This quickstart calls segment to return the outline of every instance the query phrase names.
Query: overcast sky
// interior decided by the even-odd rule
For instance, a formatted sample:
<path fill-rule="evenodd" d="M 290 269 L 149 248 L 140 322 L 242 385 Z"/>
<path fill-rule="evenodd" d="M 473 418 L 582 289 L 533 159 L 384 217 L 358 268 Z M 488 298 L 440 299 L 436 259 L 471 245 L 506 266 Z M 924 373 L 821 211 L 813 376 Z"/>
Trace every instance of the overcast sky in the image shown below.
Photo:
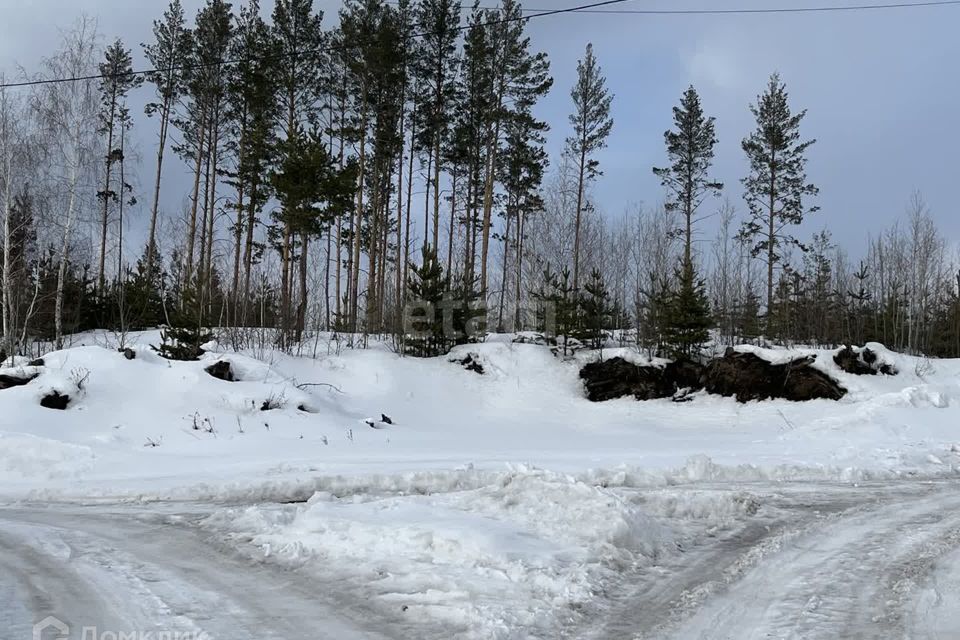
<path fill-rule="evenodd" d="M 741 177 L 747 168 L 739 142 L 753 126 L 748 107 L 773 71 L 779 71 L 788 87 L 793 109 L 809 109 L 801 135 L 819 140 L 810 150 L 809 176 L 820 188 L 820 210 L 800 232 L 805 236 L 825 226 L 833 232 L 835 240 L 857 254 L 864 248 L 866 233 L 878 231 L 902 214 L 912 191 L 921 191 L 945 235 L 955 243 L 960 234 L 957 204 L 960 91 L 960 37 L 960 5 L 810 14 L 679 16 L 568 14 L 530 21 L 528 28 L 536 47 L 549 53 L 555 88 L 540 106 L 540 114 L 551 124 L 550 149 L 555 158 L 568 131 L 569 90 L 586 43 L 592 41 L 613 93 L 615 126 L 608 147 L 599 157 L 604 174 L 594 190 L 603 213 L 619 216 L 634 202 L 655 203 L 663 195 L 650 167 L 664 162 L 663 131 L 671 125 L 671 109 L 690 83 L 700 91 L 706 113 L 716 117 L 719 145 L 714 174 L 727 184 L 726 193 L 743 212 Z M 137 67 L 143 67 L 139 44 L 150 39 L 151 21 L 162 14 L 165 0 L 0 0 L 0 68 L 10 72 L 19 64 L 31 72 L 58 43 L 60 28 L 68 27 L 83 11 L 97 18 L 105 39 L 120 37 L 136 50 Z M 821 6 L 826 3 L 855 4 L 857 0 L 633 0 L 623 8 L 725 8 Z M 170 163 L 164 207 L 176 211 L 186 190 L 185 169 Z M 140 115 L 136 134 L 144 158 L 154 154 L 155 124 Z M 528 0 L 526 7 L 548 9 L 579 4 L 578 0 Z M 335 23 L 340 1 L 317 0 L 315 5 L 327 13 L 326 24 Z M 182 0 L 189 16 L 194 14 L 203 0 Z M 272 8 L 271 0 L 264 0 L 265 13 Z"/>

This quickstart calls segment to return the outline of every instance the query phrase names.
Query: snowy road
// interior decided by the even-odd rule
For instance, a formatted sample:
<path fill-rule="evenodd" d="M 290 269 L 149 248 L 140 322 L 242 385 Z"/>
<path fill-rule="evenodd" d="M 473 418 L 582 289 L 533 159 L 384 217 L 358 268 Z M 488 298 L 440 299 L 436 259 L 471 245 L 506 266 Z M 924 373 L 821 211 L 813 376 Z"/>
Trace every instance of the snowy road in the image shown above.
<path fill-rule="evenodd" d="M 837 486 L 768 489 L 762 514 L 729 533 L 687 550 L 677 562 L 640 578 L 633 589 L 613 602 L 604 625 L 580 634 L 592 638 L 758 639 L 763 638 L 895 638 L 957 640 L 960 634 L 960 488 L 957 484 L 905 482 L 846 490 Z"/>
<path fill-rule="evenodd" d="M 202 538 L 194 529 L 177 523 L 192 516 L 188 504 L 186 515 L 176 515 L 169 508 L 35 507 L 0 508 L 0 640 L 29 640 L 33 624 L 50 614 L 70 624 L 70 639 L 83 637 L 83 627 L 96 627 L 98 637 L 117 637 L 122 633 L 171 633 L 173 637 L 241 640 L 254 639 L 371 639 L 388 637 L 355 620 L 363 616 L 363 605 L 349 604 L 352 620 L 338 611 L 347 609 L 336 600 L 335 589 L 268 565 L 254 565 Z"/>
<path fill-rule="evenodd" d="M 638 638 L 715 639 L 738 638 L 869 638 L 960 639 L 960 485 L 954 482 L 906 481 L 855 487 L 835 484 L 776 484 L 698 485 L 691 490 L 747 493 L 758 500 L 758 509 L 725 529 L 694 532 L 683 551 L 654 566 L 625 573 L 621 583 L 606 585 L 595 615 L 568 628 L 562 636 L 597 640 Z M 354 591 L 338 590 L 336 580 L 310 572 L 292 571 L 233 550 L 193 523 L 210 512 L 210 504 L 186 504 L 103 506 L 0 506 L 0 640 L 30 639 L 33 623 L 50 614 L 70 623 L 73 638 L 80 638 L 84 626 L 115 633 L 144 632 L 205 633 L 208 638 L 246 639 L 455 637 L 401 618 L 387 620 Z M 644 490 L 623 489 L 624 493 L 644 501 Z M 511 637 L 535 637 L 518 628 Z"/>

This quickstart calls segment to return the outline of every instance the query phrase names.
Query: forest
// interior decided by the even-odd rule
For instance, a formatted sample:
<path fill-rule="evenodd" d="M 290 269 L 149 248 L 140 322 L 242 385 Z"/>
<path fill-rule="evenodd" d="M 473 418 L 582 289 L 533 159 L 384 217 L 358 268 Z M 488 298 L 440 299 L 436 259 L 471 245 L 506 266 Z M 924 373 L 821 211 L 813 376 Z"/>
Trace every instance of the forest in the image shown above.
<path fill-rule="evenodd" d="M 960 271 L 954 250 L 938 230 L 920 192 L 913 194 L 899 223 L 870 233 L 866 254 L 852 257 L 824 231 L 800 238 L 797 226 L 817 211 L 818 187 L 807 178 L 809 139 L 800 131 L 805 114 L 779 75 L 773 73 L 750 107 L 756 123 L 740 144 L 749 169 L 738 184 L 721 184 L 711 174 L 717 140 L 714 120 L 692 86 L 673 105 L 673 128 L 663 133 L 663 160 L 651 169 L 663 188 L 620 217 L 600 213 L 593 197 L 603 186 L 599 153 L 616 132 L 607 80 L 591 44 L 583 50 L 569 94 L 569 121 L 552 126 L 565 140 L 563 153 L 551 159 L 545 147 L 549 126 L 537 113 L 537 104 L 554 86 L 548 53 L 535 48 L 527 31 L 536 13 L 524 12 L 517 0 L 504 0 L 496 10 L 449 0 L 346 0 L 333 20 L 313 10 L 311 0 L 277 0 L 269 14 L 254 0 L 238 5 L 210 0 L 192 17 L 172 0 L 143 44 L 106 39 L 89 16 L 73 24 L 35 72 L 0 78 L 0 184 L 3 353 L 27 354 L 43 343 L 63 346 L 69 335 L 98 327 L 121 333 L 156 326 L 178 327 L 182 337 L 221 329 L 240 348 L 247 328 L 268 328 L 275 347 L 288 349 L 319 331 L 388 336 L 412 355 L 435 355 L 492 331 L 533 331 L 599 345 L 610 335 L 662 356 L 694 356 L 707 341 L 826 345 L 875 341 L 912 354 L 960 358 Z M 178 210 L 163 210 L 170 172 L 188 170 L 191 184 Z M 130 149 L 133 129 L 153 131 L 154 147 Z M 152 96 L 143 113 L 130 107 L 134 91 Z M 129 243 L 133 217 L 145 240 Z M 135 46 L 148 62 L 146 70 L 134 66 Z M 700 242 L 707 217 L 712 238 Z"/>

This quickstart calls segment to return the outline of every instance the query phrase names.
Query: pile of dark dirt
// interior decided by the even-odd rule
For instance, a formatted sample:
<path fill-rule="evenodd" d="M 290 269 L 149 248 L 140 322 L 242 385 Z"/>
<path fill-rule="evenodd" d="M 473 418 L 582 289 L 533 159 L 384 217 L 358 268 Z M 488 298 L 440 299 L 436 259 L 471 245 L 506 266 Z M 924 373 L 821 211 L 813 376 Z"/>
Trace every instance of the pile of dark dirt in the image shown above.
<path fill-rule="evenodd" d="M 48 394 L 41 398 L 40 405 L 46 408 L 58 410 L 65 410 L 69 404 L 70 400 L 70 396 L 54 390 Z"/>
<path fill-rule="evenodd" d="M 740 402 L 778 398 L 796 401 L 819 399 L 840 400 L 847 392 L 835 380 L 825 373 L 811 366 L 815 359 L 815 355 L 800 357 L 785 363 L 774 364 L 750 352 L 740 352 L 728 347 L 723 357 L 714 359 L 706 366 L 704 374 L 704 388 L 710 393 L 734 397 Z"/>
<path fill-rule="evenodd" d="M 38 377 L 39 373 L 30 373 L 30 374 L 18 372 L 16 373 L 12 373 L 0 374 L 0 390 L 7 389 L 13 387 L 26 385 L 34 379 Z"/>
<path fill-rule="evenodd" d="M 231 382 L 235 381 L 235 377 L 232 371 L 230 362 L 221 360 L 205 368 L 205 371 L 212 376 L 221 380 Z"/>
<path fill-rule="evenodd" d="M 589 400 L 601 401 L 628 396 L 632 396 L 639 400 L 647 400 L 673 397 L 680 389 L 701 389 L 700 378 L 703 367 L 690 361 L 671 362 L 665 366 L 637 365 L 619 357 L 587 364 L 580 370 L 580 377 L 584 382 Z"/>
<path fill-rule="evenodd" d="M 672 398 L 678 401 L 687 401 L 691 392 L 703 389 L 710 393 L 736 398 L 740 402 L 777 398 L 798 401 L 825 399 L 840 400 L 847 391 L 827 374 L 811 366 L 816 356 L 804 356 L 785 363 L 774 364 L 750 352 L 739 352 L 731 348 L 726 351 L 723 357 L 713 359 L 706 366 L 690 361 L 669 362 L 666 366 L 638 365 L 619 357 L 586 365 L 579 371 L 589 400 L 598 402 L 628 396 L 641 400 Z"/>
<path fill-rule="evenodd" d="M 483 375 L 485 371 L 478 354 L 468 353 L 465 358 L 452 360 L 450 361 L 460 365 L 465 369 L 476 373 L 480 375 Z"/>
<path fill-rule="evenodd" d="M 833 357 L 834 363 L 846 372 L 857 375 L 875 375 L 879 373 L 886 375 L 894 375 L 898 373 L 895 367 L 887 363 L 880 362 L 876 353 L 867 347 L 859 348 L 848 345 L 837 351 Z"/>

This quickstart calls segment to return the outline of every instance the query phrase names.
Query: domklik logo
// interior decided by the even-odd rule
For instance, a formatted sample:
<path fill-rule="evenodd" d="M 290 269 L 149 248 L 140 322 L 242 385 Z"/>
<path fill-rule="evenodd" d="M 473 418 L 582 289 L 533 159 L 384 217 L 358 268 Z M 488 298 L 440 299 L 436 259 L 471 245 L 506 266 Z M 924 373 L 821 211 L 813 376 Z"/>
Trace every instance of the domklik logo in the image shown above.
<path fill-rule="evenodd" d="M 34 625 L 33 628 L 32 640 L 67 640 L 69 633 L 69 626 L 64 622 L 53 616 L 48 616 Z"/>

